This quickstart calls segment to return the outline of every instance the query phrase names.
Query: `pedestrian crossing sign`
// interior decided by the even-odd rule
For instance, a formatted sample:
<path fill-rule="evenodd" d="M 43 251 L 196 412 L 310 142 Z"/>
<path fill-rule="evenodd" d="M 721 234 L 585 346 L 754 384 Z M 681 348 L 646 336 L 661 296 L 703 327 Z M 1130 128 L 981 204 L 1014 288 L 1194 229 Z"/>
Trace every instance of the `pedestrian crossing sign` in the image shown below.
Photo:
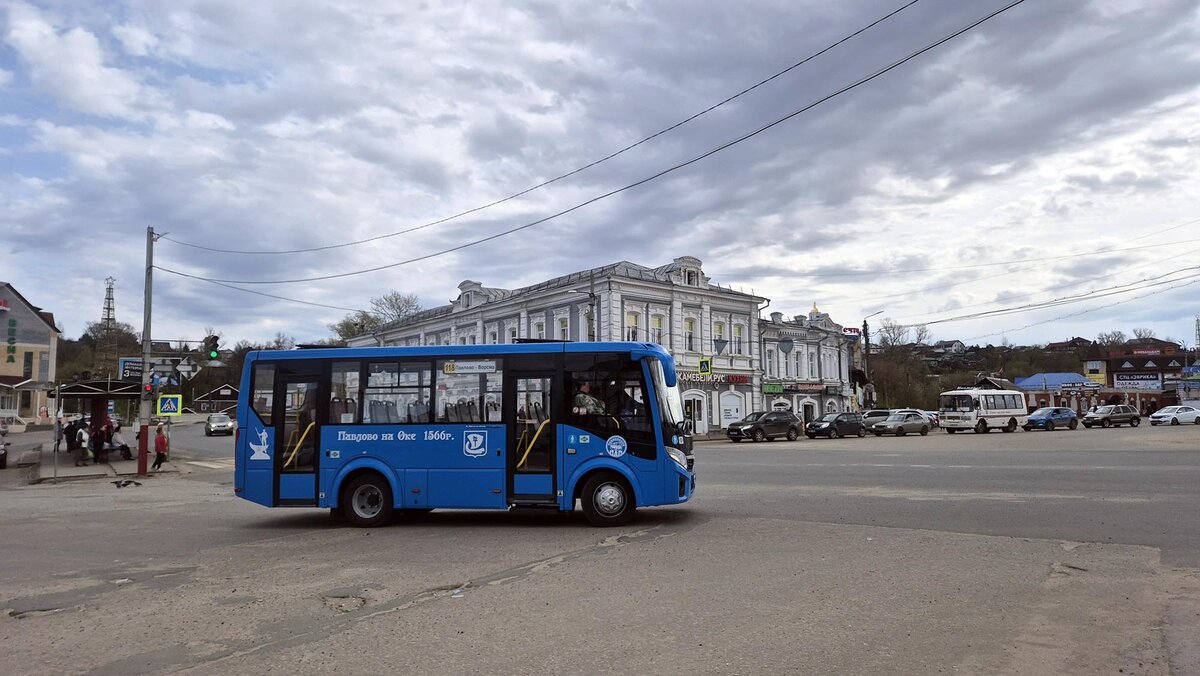
<path fill-rule="evenodd" d="M 701 358 L 699 361 L 698 376 L 708 376 L 712 375 L 712 369 L 711 358 Z"/>
<path fill-rule="evenodd" d="M 157 416 L 177 416 L 181 415 L 182 401 L 182 394 L 164 394 L 159 396 L 157 403 Z"/>

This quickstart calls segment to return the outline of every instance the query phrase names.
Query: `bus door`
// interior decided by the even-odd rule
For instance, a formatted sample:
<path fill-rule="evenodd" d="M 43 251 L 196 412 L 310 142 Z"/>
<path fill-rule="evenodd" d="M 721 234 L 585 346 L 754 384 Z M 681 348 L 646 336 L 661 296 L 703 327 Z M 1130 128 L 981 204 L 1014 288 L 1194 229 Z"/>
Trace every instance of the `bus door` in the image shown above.
<path fill-rule="evenodd" d="M 275 446 L 276 505 L 313 506 L 317 505 L 317 486 L 321 412 L 322 404 L 327 398 L 321 394 L 320 379 L 314 376 L 282 376 L 277 377 L 274 394 Z"/>
<path fill-rule="evenodd" d="M 504 391 L 506 418 L 516 423 L 508 426 L 507 485 L 510 502 L 514 504 L 532 504 L 557 503 L 555 490 L 557 432 L 555 420 L 554 371 L 526 371 L 505 369 Z"/>

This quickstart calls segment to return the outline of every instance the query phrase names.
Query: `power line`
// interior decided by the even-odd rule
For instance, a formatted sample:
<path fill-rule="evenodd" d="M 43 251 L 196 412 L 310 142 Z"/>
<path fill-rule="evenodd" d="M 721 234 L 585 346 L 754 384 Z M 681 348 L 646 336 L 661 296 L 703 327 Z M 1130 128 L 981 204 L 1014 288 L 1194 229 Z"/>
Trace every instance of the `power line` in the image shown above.
<path fill-rule="evenodd" d="M 1085 293 L 1011 307 L 925 322 L 922 324 L 931 325 L 971 320 L 1020 313 L 1102 298 L 1146 289 L 1200 277 L 1200 273 L 1195 273 L 1185 277 L 1158 281 L 1181 272 L 1200 270 L 1200 265 L 1182 268 L 1148 279 L 1096 290 Z M 903 326 L 915 326 L 918 324 L 907 324 Z"/>
<path fill-rule="evenodd" d="M 1189 282 L 1121 301 L 1110 303 L 1074 313 L 1063 315 L 1046 320 L 1032 323 L 1019 327 L 1002 331 L 986 334 L 965 339 L 964 342 L 969 342 L 993 336 L 1006 334 L 1046 324 L 1108 308 L 1164 293 L 1175 289 L 1189 286 L 1200 283 L 1200 280 L 1194 280 Z"/>
<path fill-rule="evenodd" d="M 551 215 L 536 220 L 489 236 L 435 252 L 385 265 L 348 272 L 313 277 L 281 280 L 245 280 L 217 279 L 190 275 L 176 271 L 170 271 L 180 275 L 206 281 L 239 284 L 275 284 L 313 282 L 355 276 L 394 268 L 429 259 L 471 247 L 542 224 L 612 196 L 635 188 L 695 163 L 760 134 L 815 107 L 877 78 L 919 56 L 945 43 L 1026 1 L 1014 0 L 1009 4 L 926 46 L 919 49 L 883 68 L 778 119 L 690 159 L 653 174 L 635 182 L 599 195 Z"/>
<path fill-rule="evenodd" d="M 218 280 L 209 279 L 176 271 L 161 267 L 156 265 L 154 268 L 168 273 L 187 278 L 194 279 L 237 291 L 289 302 L 330 309 L 342 310 L 352 312 L 367 312 L 366 310 L 323 304 L 266 293 L 231 285 Z"/>
<path fill-rule="evenodd" d="M 795 276 L 807 278 L 817 278 L 905 274 L 924 272 L 936 272 L 983 268 L 1033 262 L 1044 262 L 1077 258 L 1080 254 L 1072 253 L 1059 256 L 1028 258 L 953 266 L 884 270 L 877 269 L 865 270 L 857 270 L 823 273 L 810 273 L 798 272 Z M 1200 242 L 1200 238 L 1133 247 L 1122 248 L 1120 244 L 1107 249 L 1102 249 L 1091 252 L 1095 254 L 1131 251 Z M 774 274 L 750 276 L 731 274 L 723 276 L 738 278 L 758 278 L 779 276 Z M 723 273 L 712 273 L 715 275 Z"/>
<path fill-rule="evenodd" d="M 385 239 L 439 225 L 507 202 L 587 170 L 625 153 L 662 135 L 670 132 L 774 80 L 841 45 L 916 4 L 919 0 L 912 0 L 850 34 L 778 72 L 695 114 L 607 155 L 580 167 L 503 198 L 421 225 L 391 233 L 353 241 L 317 247 L 274 251 L 261 251 L 222 249 L 181 241 L 164 235 L 159 238 L 185 246 L 211 252 L 252 255 L 276 255 L 314 252 L 352 246 Z"/>

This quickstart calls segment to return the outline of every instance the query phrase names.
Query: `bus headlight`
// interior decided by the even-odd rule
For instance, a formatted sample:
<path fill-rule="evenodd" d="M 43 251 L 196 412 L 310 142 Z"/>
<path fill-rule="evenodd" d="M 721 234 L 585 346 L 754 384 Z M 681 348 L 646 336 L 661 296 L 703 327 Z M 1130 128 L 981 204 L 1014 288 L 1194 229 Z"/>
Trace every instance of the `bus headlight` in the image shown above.
<path fill-rule="evenodd" d="M 666 449 L 671 458 L 683 469 L 687 469 L 687 460 L 685 454 L 679 449 L 672 447 L 667 447 Z"/>

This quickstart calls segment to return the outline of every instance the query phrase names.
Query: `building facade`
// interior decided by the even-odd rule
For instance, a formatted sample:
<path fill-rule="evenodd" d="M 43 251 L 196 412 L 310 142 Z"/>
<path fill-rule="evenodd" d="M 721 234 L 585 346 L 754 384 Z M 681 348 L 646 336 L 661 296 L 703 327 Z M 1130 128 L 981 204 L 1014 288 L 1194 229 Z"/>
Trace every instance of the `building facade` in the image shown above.
<path fill-rule="evenodd" d="M 0 417 L 18 424 L 27 423 L 46 423 L 50 418 L 48 393 L 55 378 L 57 342 L 61 332 L 55 325 L 53 315 L 30 303 L 9 283 L 0 282 L 0 322 L 5 340 L 3 350 L 0 354 Z"/>
<path fill-rule="evenodd" d="M 389 345 L 463 345 L 512 343 L 522 339 L 589 341 L 647 341 L 665 346 L 675 357 L 685 411 L 700 435 L 717 430 L 762 407 L 759 308 L 766 299 L 713 284 L 698 259 L 687 255 L 655 269 L 624 261 L 551 279 L 531 286 L 513 290 L 488 287 L 470 279 L 459 284 L 459 297 L 447 305 L 426 310 L 349 341 L 352 346 Z M 701 360 L 712 368 L 701 376 Z"/>
<path fill-rule="evenodd" d="M 781 312 L 771 313 L 769 320 L 760 320 L 761 350 L 763 365 L 762 391 L 766 408 L 792 411 L 809 423 L 825 413 L 846 411 L 855 408 L 855 393 L 850 384 L 850 373 L 853 366 L 852 337 L 846 334 L 843 327 L 835 323 L 814 305 L 810 313 L 785 320 Z"/>

